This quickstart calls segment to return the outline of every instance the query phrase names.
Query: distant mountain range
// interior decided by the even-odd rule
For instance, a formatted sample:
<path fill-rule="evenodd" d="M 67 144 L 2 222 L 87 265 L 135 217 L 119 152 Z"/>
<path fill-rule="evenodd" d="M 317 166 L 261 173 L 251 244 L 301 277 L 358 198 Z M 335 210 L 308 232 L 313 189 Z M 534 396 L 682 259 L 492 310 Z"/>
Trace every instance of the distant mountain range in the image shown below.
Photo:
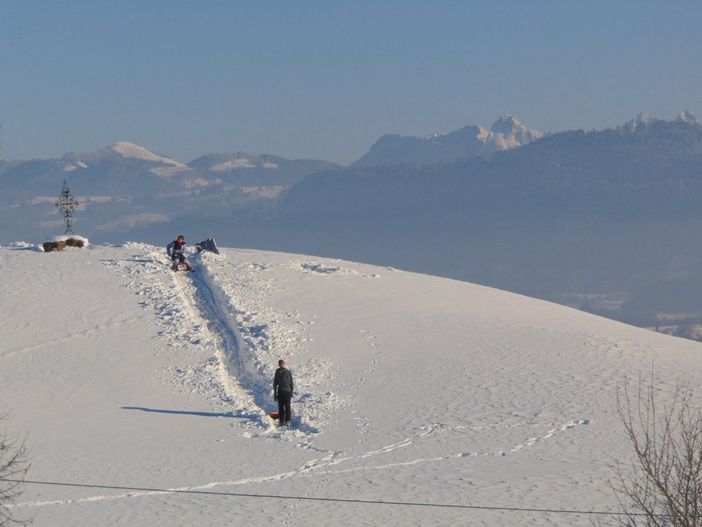
<path fill-rule="evenodd" d="M 129 142 L 119 142 L 90 153 L 68 153 L 59 158 L 8 162 L 0 165 L 0 181 L 4 185 L 0 200 L 0 218 L 8 227 L 6 236 L 38 237 L 47 229 L 59 224 L 51 206 L 63 180 L 67 181 L 80 201 L 83 210 L 77 216 L 78 222 L 108 238 L 126 236 L 135 229 L 149 229 L 165 223 L 182 221 L 184 215 L 192 222 L 230 217 L 233 210 L 260 202 L 267 208 L 285 191 L 312 174 L 336 172 L 344 168 L 326 161 L 301 159 L 292 160 L 272 155 L 253 155 L 241 152 L 208 154 L 184 163 Z M 516 147 L 534 140 L 541 135 L 525 127 L 515 116 L 504 115 L 488 130 L 472 125 L 448 134 L 436 134 L 427 139 L 395 137 L 398 139 L 381 138 L 354 166 L 454 160 Z M 383 145 L 393 141 L 402 147 L 392 156 Z M 0 234 L 0 241 L 11 241 Z M 415 143 L 421 145 L 420 149 L 412 148 Z"/>
<path fill-rule="evenodd" d="M 290 160 L 271 155 L 252 155 L 240 152 L 206 154 L 186 164 L 132 143 L 120 142 L 90 153 L 69 153 L 57 159 L 6 162 L 1 167 L 0 219 L 9 227 L 2 235 L 16 237 L 18 231 L 34 238 L 58 221 L 51 206 L 63 179 L 67 180 L 85 210 L 77 219 L 104 236 L 127 236 L 137 225 L 141 230 L 157 224 L 220 218 L 226 223 L 243 206 L 249 217 L 261 216 L 257 203 L 266 208 L 266 217 L 284 218 L 286 222 L 298 217 L 322 218 L 326 221 L 349 217 L 394 217 L 455 213 L 463 217 L 497 217 L 520 214 L 541 216 L 607 213 L 696 214 L 700 177 L 700 126 L 690 112 L 684 112 L 671 122 L 642 114 L 618 128 L 596 132 L 571 131 L 545 135 L 528 128 L 514 115 L 503 115 L 488 129 L 471 125 L 454 132 L 426 137 L 383 136 L 349 168 L 318 160 Z"/>
<path fill-rule="evenodd" d="M 702 216 L 702 209 L 698 204 L 702 197 L 702 127 L 688 111 L 672 121 L 655 119 L 643 114 L 618 128 L 594 132 L 575 131 L 554 133 L 520 147 L 505 149 L 488 157 L 455 158 L 439 163 L 403 163 L 367 166 L 357 163 L 351 168 L 330 173 L 321 172 L 305 179 L 285 193 L 282 204 L 286 214 L 315 217 L 338 218 L 365 215 L 393 216 L 444 215 L 449 212 L 475 218 L 514 216 L 520 214 L 547 218 L 599 214 L 619 216 L 648 214 L 661 215 L 687 213 Z"/>

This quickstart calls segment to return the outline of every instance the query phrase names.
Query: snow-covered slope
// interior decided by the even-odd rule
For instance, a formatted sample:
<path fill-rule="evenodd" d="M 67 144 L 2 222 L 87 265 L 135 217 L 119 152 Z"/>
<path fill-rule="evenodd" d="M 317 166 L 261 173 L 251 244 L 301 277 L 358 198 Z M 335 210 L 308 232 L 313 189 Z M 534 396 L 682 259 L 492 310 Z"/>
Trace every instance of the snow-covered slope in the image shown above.
<path fill-rule="evenodd" d="M 680 377 L 702 382 L 702 345 L 641 330 L 551 304 L 471 284 L 361 264 L 296 255 L 231 249 L 194 258 L 195 273 L 170 273 L 162 249 L 137 243 L 118 247 L 96 246 L 80 251 L 42 254 L 24 247 L 0 248 L 2 308 L 0 312 L 0 402 L 10 414 L 7 429 L 28 434 L 27 445 L 32 457 L 31 480 L 133 487 L 309 497 L 548 509 L 618 509 L 607 483 L 613 462 L 630 458 L 614 409 L 616 386 L 627 376 L 655 369 L 657 391 L 665 400 Z M 267 525 L 591 525 L 587 516 L 190 494 L 149 491 L 28 485 L 15 514 L 35 517 L 35 525 Z M 273 408 L 270 385 L 277 359 L 285 357 L 296 378 L 293 427 L 278 430 L 265 414 Z"/>

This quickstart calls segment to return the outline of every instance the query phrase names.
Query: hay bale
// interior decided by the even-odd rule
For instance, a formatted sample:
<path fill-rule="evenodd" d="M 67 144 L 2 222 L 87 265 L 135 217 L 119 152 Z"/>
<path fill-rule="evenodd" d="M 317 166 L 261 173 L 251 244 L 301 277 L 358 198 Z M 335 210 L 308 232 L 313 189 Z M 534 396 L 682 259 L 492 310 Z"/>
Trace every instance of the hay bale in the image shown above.
<path fill-rule="evenodd" d="M 54 241 L 44 242 L 43 245 L 44 252 L 62 251 L 66 245 L 66 241 L 60 240 L 62 241 Z"/>
<path fill-rule="evenodd" d="M 61 251 L 66 247 L 79 248 L 83 248 L 89 245 L 88 239 L 82 236 L 76 235 L 64 235 L 55 237 L 52 239 L 43 243 L 44 252 Z"/>
<path fill-rule="evenodd" d="M 71 237 L 65 240 L 65 246 L 75 247 L 80 248 L 84 248 L 85 244 L 84 240 L 80 238 L 73 238 Z"/>

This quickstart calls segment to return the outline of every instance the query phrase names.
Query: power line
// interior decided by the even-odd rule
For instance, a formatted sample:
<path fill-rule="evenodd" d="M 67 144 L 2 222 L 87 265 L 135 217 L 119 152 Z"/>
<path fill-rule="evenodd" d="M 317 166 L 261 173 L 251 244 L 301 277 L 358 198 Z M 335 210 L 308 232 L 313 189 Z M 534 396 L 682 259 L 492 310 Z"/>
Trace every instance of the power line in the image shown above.
<path fill-rule="evenodd" d="M 543 513 L 554 514 L 572 514 L 610 516 L 646 516 L 646 513 L 588 510 L 510 507 L 460 504 L 448 504 L 425 502 L 394 501 L 327 497 L 280 495 L 253 493 L 238 493 L 232 492 L 158 488 L 92 484 L 28 480 L 0 479 L 5 482 L 68 487 L 106 489 L 128 491 L 136 491 L 179 494 L 194 494 L 201 495 L 288 500 L 311 501 L 356 504 L 425 507 L 452 509 L 463 509 L 493 511 Z M 657 517 L 667 517 L 661 514 Z"/>

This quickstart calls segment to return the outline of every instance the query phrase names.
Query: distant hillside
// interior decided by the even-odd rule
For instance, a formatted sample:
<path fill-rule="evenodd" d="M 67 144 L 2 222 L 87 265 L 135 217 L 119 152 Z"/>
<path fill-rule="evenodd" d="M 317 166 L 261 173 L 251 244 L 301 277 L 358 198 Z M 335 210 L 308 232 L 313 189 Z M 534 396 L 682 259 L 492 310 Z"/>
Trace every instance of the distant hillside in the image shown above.
<path fill-rule="evenodd" d="M 228 217 L 236 207 L 259 200 L 270 201 L 286 189 L 313 173 L 333 170 L 339 167 L 329 162 L 312 160 L 290 160 L 270 155 L 226 154 L 210 154 L 185 164 L 132 143 L 120 142 L 91 153 L 69 153 L 58 159 L 15 161 L 0 165 L 0 183 L 3 189 L 0 199 L 0 221 L 6 227 L 0 235 L 0 244 L 23 238 L 34 239 L 55 234 L 60 222 L 52 206 L 65 179 L 81 204 L 76 217 L 76 227 L 93 239 L 121 240 L 136 228 L 157 229 L 170 223 L 211 223 L 214 217 Z"/>
<path fill-rule="evenodd" d="M 238 183 L 243 186 L 270 186 L 279 185 L 285 187 L 289 187 L 311 174 L 324 170 L 334 170 L 340 168 L 339 165 L 324 161 L 303 159 L 295 160 L 290 160 L 271 155 L 251 155 L 243 153 L 221 154 L 209 154 L 198 158 L 190 162 L 188 166 L 199 171 L 207 173 L 216 178 L 215 174 L 222 178 L 226 178 L 227 184 Z"/>

